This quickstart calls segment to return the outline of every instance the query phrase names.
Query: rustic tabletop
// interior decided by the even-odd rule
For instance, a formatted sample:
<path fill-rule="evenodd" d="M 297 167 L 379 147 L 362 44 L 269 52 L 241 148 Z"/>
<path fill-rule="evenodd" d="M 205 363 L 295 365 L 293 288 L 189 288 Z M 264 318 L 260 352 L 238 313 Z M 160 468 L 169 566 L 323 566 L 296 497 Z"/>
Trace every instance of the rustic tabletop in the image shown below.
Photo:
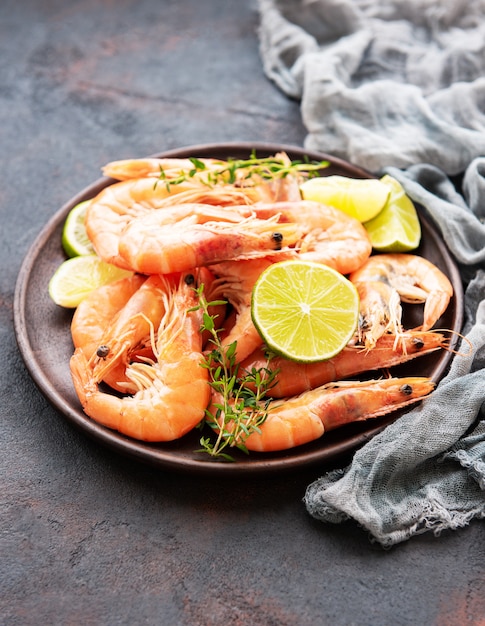
<path fill-rule="evenodd" d="M 14 290 L 22 263 L 45 224 L 74 195 L 100 177 L 100 167 L 111 160 L 139 156 L 197 144 L 227 142 L 279 142 L 302 147 L 305 134 L 298 103 L 288 99 L 265 77 L 258 52 L 256 2 L 233 0 L 121 0 L 78 0 L 67 3 L 60 0 L 4 0 L 0 5 L 1 58 L 0 114 L 2 119 L 0 325 L 1 334 L 2 508 L 0 607 L 1 624 L 38 624 L 291 625 L 483 624 L 485 618 L 483 549 L 485 534 L 483 522 L 435 537 L 427 533 L 387 551 L 374 544 L 356 524 L 324 525 L 310 518 L 302 502 L 306 487 L 327 469 L 346 463 L 347 458 L 279 474 L 210 476 L 147 465 L 100 444 L 75 427 L 37 388 L 18 350 L 13 322 Z"/>

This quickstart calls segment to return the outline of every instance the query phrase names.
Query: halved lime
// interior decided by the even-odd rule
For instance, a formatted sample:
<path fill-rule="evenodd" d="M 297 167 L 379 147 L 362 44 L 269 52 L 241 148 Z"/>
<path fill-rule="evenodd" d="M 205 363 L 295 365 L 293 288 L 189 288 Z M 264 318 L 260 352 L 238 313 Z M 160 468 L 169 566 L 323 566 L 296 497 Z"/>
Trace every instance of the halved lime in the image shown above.
<path fill-rule="evenodd" d="M 103 261 L 97 255 L 86 255 L 71 258 L 63 262 L 58 268 L 50 280 L 48 289 L 50 297 L 56 304 L 68 308 L 76 308 L 84 298 L 96 288 L 133 274 L 133 272 L 119 268 Z"/>
<path fill-rule="evenodd" d="M 347 344 L 355 332 L 357 326 L 359 311 L 359 297 L 353 284 L 341 274 L 325 265 L 310 261 L 290 260 L 270 265 L 259 277 L 253 289 L 251 310 L 253 322 L 261 336 L 271 350 L 293 360 L 303 362 L 313 362 L 329 359 L 341 351 Z"/>
<path fill-rule="evenodd" d="M 330 205 L 363 222 L 370 220 L 380 213 L 386 204 L 390 193 L 389 187 L 376 179 L 355 179 L 347 177 L 334 175 L 334 176 L 311 178 L 300 185 L 300 189 L 303 199 L 316 201 L 325 204 Z"/>
<path fill-rule="evenodd" d="M 380 179 L 390 190 L 389 200 L 383 210 L 373 219 L 364 224 L 374 249 L 380 252 L 407 252 L 417 248 L 421 239 L 421 227 L 415 206 L 407 195 L 399 182 L 388 174 Z"/>
<path fill-rule="evenodd" d="M 64 224 L 62 235 L 62 245 L 67 255 L 71 257 L 94 254 L 94 249 L 87 235 L 84 223 L 85 213 L 90 201 L 86 200 L 76 205 L 69 213 Z"/>

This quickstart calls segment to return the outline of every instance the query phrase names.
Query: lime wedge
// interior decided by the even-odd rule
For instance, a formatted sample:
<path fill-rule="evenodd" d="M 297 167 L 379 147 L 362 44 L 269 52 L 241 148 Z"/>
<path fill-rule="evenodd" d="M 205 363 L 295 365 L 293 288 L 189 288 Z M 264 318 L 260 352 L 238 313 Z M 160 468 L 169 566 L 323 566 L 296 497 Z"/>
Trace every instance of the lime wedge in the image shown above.
<path fill-rule="evenodd" d="M 273 264 L 263 271 L 253 289 L 251 310 L 253 322 L 261 336 L 271 350 L 289 359 L 301 362 L 313 362 L 329 359 L 341 351 L 347 344 L 355 332 L 357 326 L 359 311 L 359 299 L 355 286 L 340 273 L 322 264 L 309 261 L 291 260 Z"/>
<path fill-rule="evenodd" d="M 94 254 L 94 249 L 87 235 L 84 223 L 85 213 L 90 202 L 89 200 L 77 204 L 69 213 L 64 224 L 62 235 L 62 245 L 67 255 L 71 257 Z"/>
<path fill-rule="evenodd" d="M 407 252 L 417 248 L 421 238 L 421 227 L 415 206 L 406 194 L 400 183 L 389 175 L 385 175 L 380 179 L 390 190 L 389 200 L 383 210 L 373 219 L 364 224 L 374 249 L 380 252 Z"/>
<path fill-rule="evenodd" d="M 355 179 L 336 175 L 332 176 L 311 178 L 300 185 L 300 189 L 303 199 L 315 201 L 332 206 L 363 222 L 370 220 L 380 213 L 386 204 L 390 193 L 389 187 L 376 179 Z"/>
<path fill-rule="evenodd" d="M 95 255 L 73 257 L 65 261 L 59 266 L 49 282 L 48 291 L 51 298 L 57 305 L 69 308 L 76 308 L 84 298 L 85 299 L 90 292 L 99 287 L 133 274 L 133 272 L 121 269 L 105 262 Z"/>

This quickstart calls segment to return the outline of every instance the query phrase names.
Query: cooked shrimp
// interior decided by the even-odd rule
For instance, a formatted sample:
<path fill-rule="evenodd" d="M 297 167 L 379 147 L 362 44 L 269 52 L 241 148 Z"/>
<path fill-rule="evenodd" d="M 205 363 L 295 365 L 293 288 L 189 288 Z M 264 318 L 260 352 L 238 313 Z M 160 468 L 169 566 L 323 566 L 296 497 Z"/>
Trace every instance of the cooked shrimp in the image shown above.
<path fill-rule="evenodd" d="M 282 402 L 275 399 L 269 406 L 268 416 L 260 428 L 260 432 L 252 432 L 245 441 L 246 448 L 251 451 L 268 452 L 288 449 L 317 439 L 327 431 L 355 422 L 379 417 L 417 402 L 431 393 L 435 385 L 430 379 L 423 377 L 408 377 L 359 382 L 352 381 L 333 384 L 305 392 L 299 396 Z"/>
<path fill-rule="evenodd" d="M 90 293 L 75 310 L 71 323 L 71 334 L 73 342 L 75 348 L 81 347 L 88 359 L 94 354 L 101 344 L 101 338 L 107 326 L 121 310 L 146 279 L 146 276 L 135 274 L 112 283 L 99 287 Z"/>
<path fill-rule="evenodd" d="M 370 347 L 380 333 L 385 333 L 390 327 L 394 333 L 402 325 L 400 302 L 411 303 L 424 303 L 424 312 L 422 330 L 431 329 L 446 309 L 454 290 L 449 280 L 440 269 L 426 259 L 417 255 L 394 253 L 396 254 L 381 254 L 370 257 L 362 267 L 351 273 L 350 279 L 358 288 L 361 298 L 361 333 Z"/>
<path fill-rule="evenodd" d="M 309 201 L 300 201 L 225 207 L 217 215 L 217 207 L 207 207 L 196 205 L 182 205 L 171 207 L 169 215 L 164 211 L 155 211 L 131 221 L 124 229 L 119 238 L 118 251 L 124 261 L 123 266 L 144 273 L 166 273 L 227 260 L 244 259 L 271 255 L 280 250 L 286 251 L 285 258 L 292 254 L 301 258 L 315 260 L 326 264 L 345 274 L 360 266 L 368 257 L 371 251 L 371 245 L 365 230 L 360 222 L 331 207 Z M 176 214 L 180 214 L 180 221 L 173 221 Z"/>
<path fill-rule="evenodd" d="M 89 361 L 93 377 L 96 382 L 104 381 L 112 387 L 120 391 L 134 393 L 136 388 L 130 380 L 126 377 L 125 372 L 132 358 L 133 353 L 150 347 L 152 328 L 158 328 L 165 311 L 165 301 L 164 297 L 165 283 L 159 275 L 154 275 L 147 278 L 126 304 L 107 326 L 99 341 L 99 346 Z"/>
<path fill-rule="evenodd" d="M 148 177 L 160 179 L 163 174 L 163 180 L 170 181 L 176 180 L 183 174 L 189 175 L 195 168 L 194 162 L 187 158 L 138 158 L 113 161 L 105 165 L 102 169 L 104 175 L 120 181 Z M 201 158 L 197 160 L 205 167 L 199 171 L 209 173 L 213 170 L 219 170 L 227 165 L 227 161 L 223 161 L 215 159 Z"/>
<path fill-rule="evenodd" d="M 407 362 L 418 357 L 427 355 L 437 350 L 448 346 L 448 340 L 440 333 L 429 331 L 408 331 L 399 336 L 400 341 L 396 343 L 396 337 L 391 334 L 384 335 L 378 339 L 374 348 L 370 350 L 360 347 L 354 343 L 349 345 L 337 355 L 329 360 L 308 364 L 299 363 L 277 356 L 268 361 L 264 349 L 258 349 L 240 363 L 240 371 L 258 370 L 263 378 L 267 373 L 276 372 L 275 383 L 266 393 L 272 397 L 279 398 L 293 396 L 322 385 L 374 370 L 390 368 Z"/>
<path fill-rule="evenodd" d="M 191 268 L 239 258 L 256 258 L 275 253 L 296 242 L 301 237 L 301 229 L 297 223 L 279 223 L 277 215 L 267 219 L 260 219 L 254 216 L 251 207 L 211 207 L 203 205 L 180 205 L 169 210 L 172 216 L 180 215 L 180 220 L 167 223 L 164 211 L 155 211 L 131 221 L 126 227 L 119 238 L 118 251 L 124 262 L 124 266 L 142 273 L 158 273 L 163 274 L 186 270 Z"/>
<path fill-rule="evenodd" d="M 288 222 L 298 224 L 303 231 L 303 236 L 296 245 L 294 254 L 303 259 L 323 263 L 344 274 L 354 271 L 366 261 L 371 253 L 372 247 L 367 232 L 362 224 L 356 219 L 333 207 L 312 201 L 301 200 L 297 202 L 281 202 L 263 205 L 259 204 L 254 207 L 257 216 L 261 218 L 273 216 L 278 214 L 280 223 Z"/>
<path fill-rule="evenodd" d="M 105 188 L 91 201 L 85 216 L 85 225 L 87 233 L 98 255 L 105 260 L 122 267 L 126 265 L 118 253 L 118 243 L 120 234 L 125 226 L 135 217 L 150 212 L 163 206 L 164 202 L 171 193 L 179 193 L 191 188 L 183 184 L 177 186 L 169 191 L 165 185 L 154 185 L 153 180 L 148 178 L 127 181 L 116 183 Z"/>
<path fill-rule="evenodd" d="M 136 439 L 147 441 L 169 441 L 179 438 L 192 429 L 203 419 L 210 396 L 207 369 L 201 366 L 202 361 L 200 325 L 201 315 L 199 310 L 193 310 L 197 305 L 196 291 L 182 280 L 177 281 L 163 277 L 164 286 L 163 295 L 165 312 L 159 328 L 154 334 L 153 349 L 156 359 L 152 362 L 130 364 L 127 368 L 127 376 L 136 384 L 138 391 L 132 396 L 119 397 L 101 391 L 95 378 L 94 373 L 82 348 L 77 348 L 71 358 L 70 366 L 74 386 L 86 414 L 99 423 Z"/>
<path fill-rule="evenodd" d="M 402 313 L 401 300 L 398 292 L 390 284 L 379 281 L 355 282 L 359 297 L 359 305 L 360 309 L 358 329 L 358 338 L 360 343 L 370 350 L 376 346 L 378 340 L 386 333 L 393 333 L 397 342 L 402 332 Z"/>
<path fill-rule="evenodd" d="M 136 218 L 163 209 L 163 217 L 160 213 L 158 218 L 167 224 L 175 222 L 205 208 L 208 213 L 211 209 L 210 205 L 223 205 L 233 204 L 242 205 L 238 213 L 240 220 L 251 213 L 244 207 L 245 197 L 239 190 L 232 188 L 216 193 L 214 190 L 200 189 L 194 191 L 192 183 L 182 183 L 168 188 L 164 184 L 154 185 L 152 178 L 129 180 L 113 184 L 102 190 L 91 202 L 85 216 L 85 225 L 87 233 L 98 255 L 106 261 L 126 268 L 126 263 L 119 254 L 118 247 L 120 235 L 129 223 Z M 223 219 L 221 212 L 217 214 L 214 208 L 214 219 Z M 176 203 L 176 208 L 172 207 Z"/>
<path fill-rule="evenodd" d="M 126 376 L 126 368 L 132 362 L 154 357 L 151 345 L 151 333 L 153 328 L 157 328 L 165 311 L 163 292 L 166 285 L 159 275 L 146 276 L 134 275 L 134 276 L 97 289 L 82 303 L 75 312 L 71 326 L 71 332 L 75 348 L 81 347 L 87 357 L 96 382 L 102 381 L 118 391 L 128 393 L 135 393 L 137 389 L 133 382 Z M 185 280 L 195 288 L 202 284 L 209 299 L 214 277 L 208 268 L 201 268 L 184 276 Z M 221 324 L 226 308 L 221 305 L 209 307 L 209 313 L 214 316 L 216 326 Z M 207 334 L 203 333 L 203 344 L 207 339 Z"/>
<path fill-rule="evenodd" d="M 175 189 L 181 182 L 195 189 L 208 189 L 216 186 L 241 190 L 241 194 L 246 194 L 253 202 L 260 201 L 301 200 L 299 185 L 300 177 L 294 174 L 281 177 L 272 177 L 265 179 L 248 163 L 247 167 L 233 168 L 233 163 L 215 159 L 201 158 L 197 160 L 172 158 L 142 158 L 114 161 L 109 163 L 102 168 L 103 174 L 121 181 L 140 178 L 160 179 L 161 183 Z M 291 165 L 291 161 L 286 153 L 277 153 L 274 158 L 283 164 Z"/>

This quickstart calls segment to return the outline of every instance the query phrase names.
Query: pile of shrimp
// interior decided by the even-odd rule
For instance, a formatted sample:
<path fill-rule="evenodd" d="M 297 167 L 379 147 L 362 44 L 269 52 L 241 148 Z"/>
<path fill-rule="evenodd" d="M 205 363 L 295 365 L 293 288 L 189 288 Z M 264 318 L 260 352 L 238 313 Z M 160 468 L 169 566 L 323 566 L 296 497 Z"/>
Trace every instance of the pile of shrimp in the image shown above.
<path fill-rule="evenodd" d="M 86 414 L 98 423 L 138 440 L 158 442 L 177 440 L 204 421 L 208 408 L 217 401 L 204 360 L 210 343 L 203 329 L 200 294 L 211 304 L 210 313 L 217 324 L 223 346 L 236 345 L 235 358 L 240 371 L 276 372 L 264 423 L 243 442 L 248 450 L 265 452 L 289 449 L 315 440 L 325 432 L 351 422 L 370 419 L 413 404 L 431 393 L 435 384 L 427 377 L 383 377 L 362 381 L 351 378 L 389 368 L 448 346 L 444 334 L 431 330 L 446 309 L 453 292 L 448 278 L 425 258 L 410 254 L 374 254 L 364 225 L 335 208 L 301 198 L 299 187 L 305 174 L 296 171 L 282 177 L 268 178 L 241 168 L 229 177 L 219 173 L 227 171 L 228 162 L 212 159 L 191 159 L 139 159 L 111 162 L 103 168 L 104 174 L 116 180 L 90 201 L 85 220 L 86 230 L 96 252 L 105 261 L 132 271 L 133 275 L 95 290 L 76 308 L 70 328 L 75 349 L 70 364 L 74 387 Z M 360 298 L 360 322 L 354 338 L 335 358 L 319 363 L 301 364 L 276 356 L 268 363 L 265 344 L 251 321 L 251 290 L 263 270 L 273 263 L 292 258 L 307 259 L 325 264 L 347 276 L 356 285 Z M 423 324 L 418 328 L 404 329 L 401 303 L 424 303 Z M 274 157 L 291 163 L 284 153 Z"/>

